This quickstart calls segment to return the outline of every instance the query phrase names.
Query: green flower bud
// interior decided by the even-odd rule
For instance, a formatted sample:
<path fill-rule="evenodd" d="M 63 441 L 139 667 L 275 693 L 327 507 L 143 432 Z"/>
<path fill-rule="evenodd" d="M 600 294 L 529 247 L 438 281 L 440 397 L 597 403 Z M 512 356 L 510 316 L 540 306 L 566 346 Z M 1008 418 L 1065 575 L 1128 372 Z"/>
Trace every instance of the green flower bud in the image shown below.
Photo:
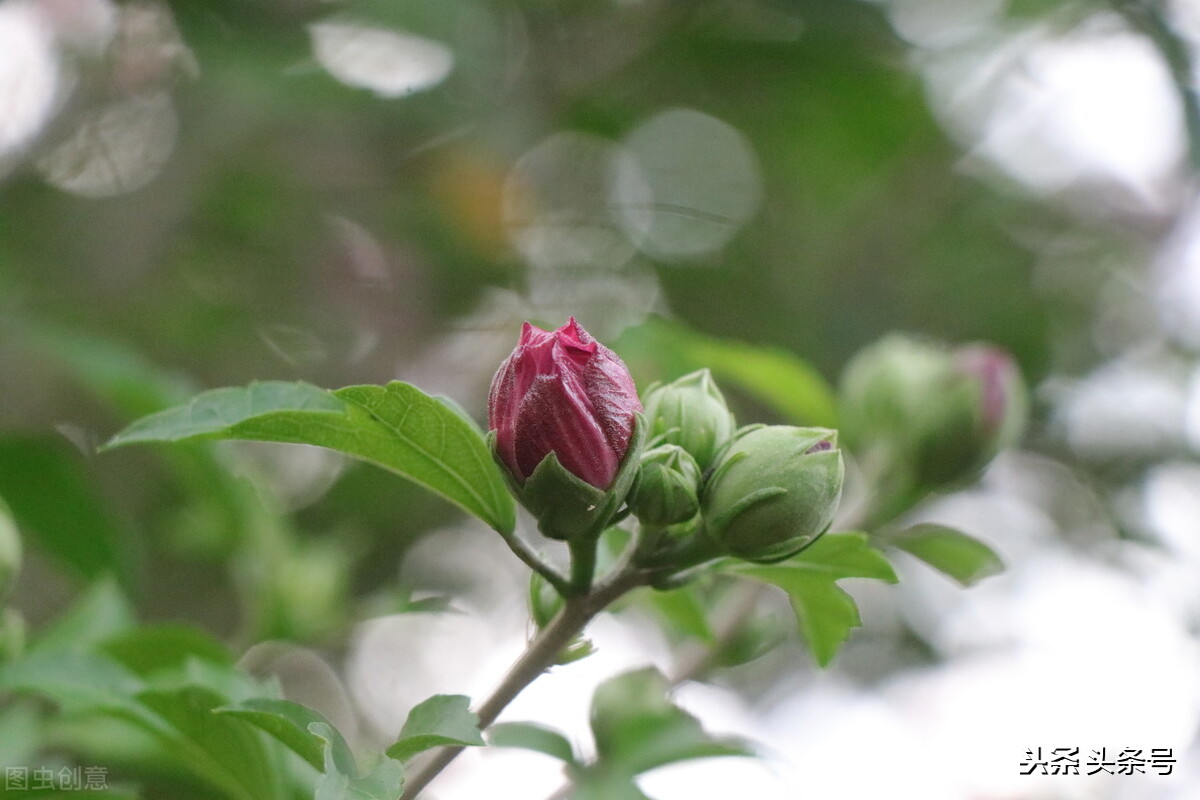
<path fill-rule="evenodd" d="M 877 461 L 875 471 L 889 474 L 896 494 L 942 488 L 974 478 L 1000 450 L 1020 439 L 1028 409 L 1024 385 L 1011 357 L 996 347 L 975 344 L 953 349 L 894 334 L 861 351 L 851 361 L 843 375 L 841 390 L 842 433 L 846 444 L 864 458 Z"/>
<path fill-rule="evenodd" d="M 840 499 L 845 468 L 837 444 L 837 432 L 829 429 L 782 426 L 750 426 L 743 429 L 722 456 L 704 488 L 701 501 L 708 534 L 719 542 L 727 553 L 749 561 L 770 562 L 788 558 L 816 540 L 830 526 Z"/>
<path fill-rule="evenodd" d="M 699 509 L 698 489 L 701 483 L 701 471 L 695 460 L 686 450 L 676 445 L 666 444 L 650 449 L 643 454 L 640 471 L 628 501 L 633 514 L 645 525 L 667 526 L 693 519 Z"/>
<path fill-rule="evenodd" d="M 644 399 L 645 416 L 649 426 L 648 436 L 652 440 L 662 436 L 662 442 L 680 446 L 693 457 L 702 470 L 707 469 L 718 452 L 735 434 L 736 422 L 708 369 L 704 369 L 684 376 L 668 384 L 651 387 Z"/>
<path fill-rule="evenodd" d="M 21 540 L 16 525 L 6 504 L 0 499 L 0 606 L 9 595 L 20 569 L 22 558 L 22 549 Z"/>

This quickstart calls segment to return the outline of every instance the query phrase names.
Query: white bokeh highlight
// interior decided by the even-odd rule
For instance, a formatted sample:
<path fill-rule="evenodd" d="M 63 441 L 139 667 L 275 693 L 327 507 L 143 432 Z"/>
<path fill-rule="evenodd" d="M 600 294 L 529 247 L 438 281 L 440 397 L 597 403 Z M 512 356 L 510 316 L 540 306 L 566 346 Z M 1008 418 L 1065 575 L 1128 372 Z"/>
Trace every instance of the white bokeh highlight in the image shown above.
<path fill-rule="evenodd" d="M 1184 440 L 1187 416 L 1187 375 L 1177 365 L 1155 358 L 1128 357 L 1105 364 L 1066 391 L 1058 408 L 1058 422 L 1070 447 L 1084 458 L 1107 459 L 1147 458 L 1177 449 Z"/>
<path fill-rule="evenodd" d="M 612 177 L 618 165 L 629 161 L 629 156 L 613 142 L 600 136 L 574 131 L 560 131 L 545 138 L 521 156 L 514 165 L 506 181 L 503 196 L 503 214 L 511 242 L 528 264 L 539 270 L 563 272 L 604 271 L 610 273 L 624 266 L 634 256 L 635 248 L 622 232 L 612 206 Z"/>
<path fill-rule="evenodd" d="M 139 189 L 157 177 L 174 150 L 178 132 L 178 123 L 172 99 L 164 90 L 122 98 L 78 117 L 74 133 L 37 162 L 38 169 L 48 183 L 70 193 L 91 198 L 111 197 Z"/>
<path fill-rule="evenodd" d="M 1185 148 L 1184 129 L 1177 94 L 1161 56 L 1146 37 L 1129 29 L 1116 14 L 1099 13 L 1065 32 L 1046 24 L 1013 31 L 989 30 L 962 47 L 919 53 L 915 58 L 924 77 L 933 109 L 968 151 L 967 162 L 989 163 L 1034 192 L 1053 195 L 1072 189 L 1102 186 L 1119 188 L 1127 197 L 1108 192 L 1106 200 L 1119 206 L 1132 202 L 1142 209 L 1161 214 L 1175 200 Z"/>
<path fill-rule="evenodd" d="M 54 42 L 53 31 L 31 3 L 10 0 L 0 4 L 0 172 L 4 160 L 28 145 L 42 129 L 55 109 L 61 89 L 60 65 Z"/>
<path fill-rule="evenodd" d="M 384 98 L 397 98 L 434 87 L 443 81 L 452 71 L 455 61 L 453 51 L 445 44 L 407 32 L 342 21 L 324 21 L 308 26 L 315 59 L 338 81 L 348 86 L 367 89 Z"/>
<path fill-rule="evenodd" d="M 760 167 L 747 138 L 734 127 L 710 115 L 692 109 L 676 108 L 659 112 L 632 130 L 621 143 L 630 157 L 616 163 L 615 202 L 623 229 L 644 253 L 664 259 L 687 259 L 710 253 L 726 245 L 756 213 L 762 201 L 763 188 Z"/>
<path fill-rule="evenodd" d="M 1004 7 L 1004 0 L 972 0 L 966 3 L 959 0 L 876 0 L 885 6 L 891 23 L 897 34 L 918 47 L 937 48 L 956 46 L 988 32 L 997 24 Z"/>
<path fill-rule="evenodd" d="M 1196 204 L 1179 216 L 1174 229 L 1160 251 L 1155 273 L 1157 280 L 1153 296 L 1164 333 L 1172 339 L 1194 350 L 1200 348 L 1200 204 Z"/>

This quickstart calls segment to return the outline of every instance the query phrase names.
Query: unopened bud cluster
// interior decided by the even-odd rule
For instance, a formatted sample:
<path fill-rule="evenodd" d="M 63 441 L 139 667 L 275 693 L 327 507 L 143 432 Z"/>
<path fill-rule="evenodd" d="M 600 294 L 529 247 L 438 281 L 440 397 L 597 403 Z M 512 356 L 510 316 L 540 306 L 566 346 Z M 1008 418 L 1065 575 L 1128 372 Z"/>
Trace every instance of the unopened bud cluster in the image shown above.
<path fill-rule="evenodd" d="M 668 524 L 689 521 L 698 515 L 696 527 L 725 554 L 752 561 L 773 561 L 787 558 L 813 542 L 830 526 L 840 498 L 843 479 L 843 462 L 836 444 L 836 432 L 828 429 L 753 425 L 738 429 L 724 398 L 708 370 L 701 370 L 662 386 L 651 387 L 644 397 L 650 440 L 667 442 L 657 452 L 672 448 L 691 458 L 698 469 L 663 470 L 659 465 L 662 456 L 643 460 L 643 476 L 659 484 L 667 483 L 657 475 L 671 473 L 670 489 L 656 494 L 675 514 L 662 514 L 658 507 L 646 508 L 640 498 L 630 506 L 644 524 Z M 666 498 L 680 498 L 670 506 Z"/>
<path fill-rule="evenodd" d="M 844 468 L 835 430 L 757 425 L 739 429 L 722 394 L 707 369 L 650 388 L 640 402 L 625 364 L 572 320 L 552 333 L 526 324 L 516 349 L 495 374 L 489 399 L 489 425 L 493 451 L 517 497 L 535 516 L 544 535 L 561 539 L 598 535 L 626 507 L 645 527 L 675 531 L 704 545 L 714 556 L 727 555 L 753 561 L 774 561 L 789 557 L 814 541 L 830 526 L 841 495 Z"/>

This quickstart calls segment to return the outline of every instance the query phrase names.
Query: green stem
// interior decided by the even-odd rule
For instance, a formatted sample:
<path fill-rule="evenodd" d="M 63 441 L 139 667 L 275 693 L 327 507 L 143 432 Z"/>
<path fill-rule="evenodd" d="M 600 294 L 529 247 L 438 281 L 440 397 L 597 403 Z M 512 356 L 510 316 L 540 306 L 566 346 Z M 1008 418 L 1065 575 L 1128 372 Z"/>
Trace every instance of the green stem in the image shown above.
<path fill-rule="evenodd" d="M 687 681 L 703 678 L 724 651 L 733 644 L 743 626 L 752 616 L 767 589 L 766 585 L 752 581 L 743 581 L 725 606 L 726 614 L 713 625 L 714 639 L 710 642 L 687 650 L 682 653 L 670 678 L 670 686 L 677 686 Z M 575 787 L 572 780 L 566 782 L 545 800 L 567 800 Z"/>
<path fill-rule="evenodd" d="M 639 566 L 654 570 L 664 577 L 668 574 L 679 573 L 710 560 L 716 559 L 725 554 L 718 543 L 709 536 L 702 527 L 665 549 L 647 555 L 639 562 Z"/>
<path fill-rule="evenodd" d="M 496 529 L 512 552 L 524 563 L 540 575 L 562 596 L 566 596 L 570 591 L 570 584 L 567 579 L 546 563 L 513 531 L 509 533 Z"/>
<path fill-rule="evenodd" d="M 635 547 L 630 554 L 633 561 L 639 563 L 653 556 L 661 546 L 666 532 L 666 527 L 662 526 L 638 524 L 639 538 Z"/>
<path fill-rule="evenodd" d="M 681 653 L 674 672 L 671 677 L 671 685 L 676 686 L 687 681 L 702 678 L 733 643 L 744 626 L 752 617 L 768 587 L 764 584 L 752 581 L 743 581 L 735 590 L 731 597 L 723 599 L 722 606 L 724 613 L 713 625 L 713 639 L 709 642 L 695 645 Z"/>
<path fill-rule="evenodd" d="M 598 536 L 584 536 L 573 539 L 568 542 L 571 558 L 571 577 L 567 588 L 568 596 L 587 594 L 591 588 L 597 562 Z"/>

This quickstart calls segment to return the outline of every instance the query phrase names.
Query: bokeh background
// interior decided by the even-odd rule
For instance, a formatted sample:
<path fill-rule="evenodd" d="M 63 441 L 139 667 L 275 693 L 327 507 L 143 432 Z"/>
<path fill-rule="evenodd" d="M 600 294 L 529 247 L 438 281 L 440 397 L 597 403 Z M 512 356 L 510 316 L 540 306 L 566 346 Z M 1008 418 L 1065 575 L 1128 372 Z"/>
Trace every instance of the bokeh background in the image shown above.
<path fill-rule="evenodd" d="M 820 673 L 783 623 L 787 607 L 765 604 L 758 621 L 781 641 L 773 653 L 680 687 L 678 699 L 712 727 L 766 742 L 766 759 L 684 764 L 650 773 L 641 785 L 653 797 L 1200 798 L 1200 363 L 1200 209 L 1194 200 L 1200 160 L 1200 5 L 1192 0 L 405 0 L 136 0 L 0 0 L 0 490 L 21 523 L 28 553 L 14 603 L 35 631 L 99 575 L 113 575 L 147 620 L 182 620 L 212 630 L 367 743 L 393 737 L 409 706 L 432 691 L 484 693 L 524 641 L 522 570 L 483 527 L 385 473 L 296 446 L 96 452 L 125 422 L 202 389 L 263 379 L 303 379 L 326 387 L 407 379 L 482 416 L 487 383 L 526 319 L 557 325 L 570 315 L 628 356 L 640 382 L 673 376 L 645 342 L 691 332 L 790 351 L 832 382 L 853 352 L 893 329 L 954 342 L 992 340 L 1014 352 L 1033 391 L 1034 419 L 1022 448 L 999 458 L 978 488 L 939 499 L 918 513 L 975 533 L 1002 553 L 1010 570 L 966 592 L 913 561 L 898 588 L 850 583 L 866 622 L 832 668 Z M 637 610 L 597 623 L 598 655 L 544 679 L 510 713 L 563 726 L 584 745 L 589 686 L 621 669 L 651 662 L 670 673 L 677 654 Z M 438 797 L 546 797 L 562 782 L 554 762 L 534 754 L 497 753 L 467 759 L 439 785 Z M 1174 775 L 1022 776 L 1028 748 L 1173 748 Z M 429 596 L 447 597 L 460 614 L 393 614 Z M 733 390 L 732 401 L 747 418 L 771 419 L 772 410 Z"/>

